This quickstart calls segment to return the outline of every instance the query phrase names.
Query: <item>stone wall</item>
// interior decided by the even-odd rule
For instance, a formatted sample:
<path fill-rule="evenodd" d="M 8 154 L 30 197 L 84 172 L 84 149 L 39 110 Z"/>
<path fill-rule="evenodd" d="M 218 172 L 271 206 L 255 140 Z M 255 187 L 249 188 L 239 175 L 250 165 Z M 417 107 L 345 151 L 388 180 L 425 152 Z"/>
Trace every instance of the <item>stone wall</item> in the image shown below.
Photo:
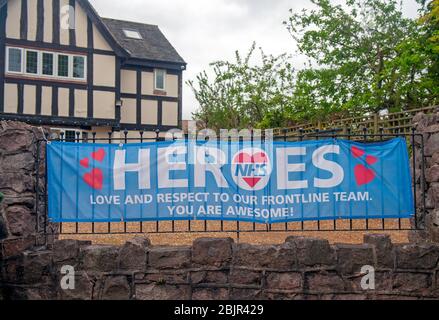
<path fill-rule="evenodd" d="M 41 158 L 39 171 L 40 177 L 44 179 L 44 148 L 38 156 L 37 141 L 43 138 L 42 130 L 19 122 L 9 122 L 1 121 L 0 126 L 0 192 L 4 195 L 4 199 L 0 206 L 0 268 L 7 258 L 21 255 L 23 251 L 44 244 L 45 238 L 37 234 L 37 225 L 36 210 L 37 200 L 36 187 L 37 157 Z M 44 208 L 44 197 L 41 193 L 40 204 Z M 40 184 L 44 189 L 44 180 L 40 179 Z M 1 272 L 0 280 L 3 284 L 3 276 Z"/>
<path fill-rule="evenodd" d="M 70 240 L 57 241 L 52 248 L 24 252 L 18 257 L 7 259 L 4 266 L 5 283 L 4 294 L 7 299 L 133 299 L 144 300 L 167 299 L 177 300 L 274 299 L 439 299 L 439 244 L 425 244 L 393 245 L 388 236 L 370 235 L 365 237 L 365 243 L 361 245 L 331 245 L 326 240 L 296 237 L 289 237 L 283 245 L 264 246 L 234 243 L 232 239 L 198 239 L 189 247 L 155 247 L 145 238 L 135 238 L 121 247 L 107 246 L 96 246 L 89 243 Z M 60 286 L 61 276 L 60 269 L 64 264 L 75 267 L 75 290 L 62 290 Z M 361 285 L 361 269 L 365 264 L 375 267 L 376 290 L 362 290 Z"/>
<path fill-rule="evenodd" d="M 416 173 L 418 209 L 418 226 L 426 230 L 412 233 L 411 241 L 428 241 L 439 242 L 439 109 L 437 113 L 426 115 L 422 113 L 415 116 L 413 120 L 417 133 L 421 133 L 423 137 L 425 161 L 424 160 L 425 180 L 422 179 L 422 146 L 420 137 L 416 137 L 415 154 L 417 161 Z M 425 218 L 422 214 L 423 203 L 422 188 L 424 184 L 426 192 L 426 198 L 425 205 L 427 210 Z"/>
<path fill-rule="evenodd" d="M 4 199 L 0 206 L 0 268 L 3 265 L 4 259 L 19 255 L 25 250 L 36 246 L 39 240 L 36 234 L 36 212 L 35 208 L 36 204 L 36 167 L 35 167 L 37 155 L 36 141 L 42 137 L 42 133 L 39 129 L 17 122 L 6 122 L 2 121 L 0 124 L 0 192 L 4 195 Z M 3 284 L 2 274 L 0 274 L 0 280 Z"/>

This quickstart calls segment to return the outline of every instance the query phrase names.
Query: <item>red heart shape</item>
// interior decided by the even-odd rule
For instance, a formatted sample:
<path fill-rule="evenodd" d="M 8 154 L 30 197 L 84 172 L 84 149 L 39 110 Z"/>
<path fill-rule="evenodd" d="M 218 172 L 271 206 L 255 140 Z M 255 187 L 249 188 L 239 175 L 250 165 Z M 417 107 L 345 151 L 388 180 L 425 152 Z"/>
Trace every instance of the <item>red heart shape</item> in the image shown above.
<path fill-rule="evenodd" d="M 236 162 L 241 163 L 251 163 L 252 161 L 252 156 L 248 155 L 250 154 L 245 153 L 241 153 L 237 156 L 236 161 Z"/>
<path fill-rule="evenodd" d="M 258 182 L 262 180 L 262 178 L 256 177 L 247 177 L 242 179 L 252 188 L 255 187 Z"/>
<path fill-rule="evenodd" d="M 252 158 L 254 164 L 255 163 L 267 163 L 268 161 L 267 157 L 265 153 L 259 152 L 261 153 L 258 153 L 254 154 Z"/>
<path fill-rule="evenodd" d="M 98 190 L 102 190 L 103 186 L 103 174 L 101 170 L 95 168 L 89 173 L 84 174 L 83 178 L 84 182 L 94 189 Z"/>
<path fill-rule="evenodd" d="M 353 153 L 354 158 L 359 158 L 363 156 L 364 156 L 365 152 L 365 151 L 354 146 L 351 149 L 352 155 Z"/>
<path fill-rule="evenodd" d="M 374 180 L 375 178 L 375 172 L 371 169 L 368 168 L 361 164 L 356 166 L 354 170 L 356 181 L 359 186 L 368 184 Z"/>
<path fill-rule="evenodd" d="M 97 151 L 92 153 L 91 155 L 94 160 L 101 162 L 104 160 L 106 154 L 104 149 L 100 149 Z"/>
<path fill-rule="evenodd" d="M 80 165 L 85 168 L 89 168 L 89 159 L 87 158 L 83 158 L 85 159 L 80 160 Z"/>
<path fill-rule="evenodd" d="M 252 157 L 250 154 L 246 153 L 241 153 L 235 158 L 236 160 L 235 161 L 239 163 L 267 163 L 268 161 L 266 154 L 265 154 L 261 152 L 259 153 L 255 153 Z"/>
<path fill-rule="evenodd" d="M 375 156 L 368 155 L 366 158 L 366 163 L 369 165 L 373 165 L 378 162 L 378 158 L 374 157 Z"/>

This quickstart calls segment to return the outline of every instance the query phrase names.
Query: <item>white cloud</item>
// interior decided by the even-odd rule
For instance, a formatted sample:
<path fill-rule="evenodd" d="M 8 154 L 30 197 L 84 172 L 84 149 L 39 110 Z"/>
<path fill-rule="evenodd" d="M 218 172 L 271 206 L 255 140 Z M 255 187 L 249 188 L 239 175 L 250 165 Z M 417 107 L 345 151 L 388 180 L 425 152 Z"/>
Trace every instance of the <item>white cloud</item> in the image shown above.
<path fill-rule="evenodd" d="M 232 59 L 236 50 L 247 52 L 254 40 L 268 53 L 279 54 L 285 52 L 293 53 L 294 43 L 281 21 L 288 19 L 290 7 L 296 12 L 305 7 L 310 7 L 310 0 L 164 0 L 131 0 L 127 1 L 105 0 L 90 0 L 101 16 L 152 24 L 157 24 L 168 39 L 188 64 L 187 70 L 184 74 L 186 80 L 195 78 L 196 74 L 206 69 L 209 63 L 216 60 Z M 189 119 L 198 105 L 189 87 L 185 85 L 183 101 L 184 105 L 183 115 L 184 119 Z M 405 0 L 404 11 L 409 17 L 415 17 L 417 5 L 414 0 Z"/>

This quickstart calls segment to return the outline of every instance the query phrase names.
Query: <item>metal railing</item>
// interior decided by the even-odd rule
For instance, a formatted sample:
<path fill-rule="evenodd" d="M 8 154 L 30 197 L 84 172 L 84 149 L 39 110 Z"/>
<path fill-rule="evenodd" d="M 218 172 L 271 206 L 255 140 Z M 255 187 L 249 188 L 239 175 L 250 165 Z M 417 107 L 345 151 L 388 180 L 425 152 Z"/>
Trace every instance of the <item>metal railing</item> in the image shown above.
<path fill-rule="evenodd" d="M 142 234 L 201 233 L 234 233 L 239 238 L 240 233 L 282 232 L 291 233 L 297 232 L 344 231 L 356 232 L 363 231 L 406 231 L 423 229 L 423 223 L 426 212 L 425 157 L 423 135 L 417 133 L 412 128 L 410 133 L 401 132 L 397 129 L 392 133 L 385 133 L 385 128 L 380 128 L 378 134 L 370 133 L 367 128 L 363 128 L 362 133 L 353 133 L 349 130 L 334 129 L 323 131 L 317 130 L 311 133 L 300 130 L 298 135 L 290 136 L 285 130 L 283 135 L 275 137 L 275 141 L 294 141 L 317 140 L 324 138 L 341 139 L 360 141 L 366 143 L 381 142 L 397 137 L 405 137 L 408 141 L 409 151 L 411 155 L 415 217 L 411 219 L 395 219 L 391 218 L 375 219 L 346 219 L 322 221 L 308 221 L 281 223 L 265 224 L 235 221 L 203 221 L 199 220 L 179 221 L 129 222 L 83 223 L 51 223 L 48 219 L 47 203 L 48 199 L 46 178 L 44 183 L 37 181 L 37 214 L 38 221 L 37 226 L 38 231 L 47 235 L 99 235 Z M 144 132 L 139 132 L 137 137 L 128 137 L 129 133 L 125 130 L 122 138 L 113 138 L 114 132 L 109 132 L 106 138 L 97 138 L 97 133 L 90 133 L 91 137 L 81 137 L 80 132 L 76 134 L 75 142 L 80 143 L 84 142 L 93 143 L 119 143 L 163 141 L 158 130 L 155 133 L 155 138 L 145 138 Z M 47 140 L 40 140 L 37 147 L 39 153 L 46 146 Z M 418 145 L 421 157 L 417 159 L 417 154 L 413 148 Z M 66 141 L 62 133 L 59 138 L 52 141 Z M 46 164 L 44 178 L 47 177 L 47 162 Z M 420 175 L 415 172 L 416 168 L 420 168 Z M 36 168 L 40 167 L 38 162 Z"/>

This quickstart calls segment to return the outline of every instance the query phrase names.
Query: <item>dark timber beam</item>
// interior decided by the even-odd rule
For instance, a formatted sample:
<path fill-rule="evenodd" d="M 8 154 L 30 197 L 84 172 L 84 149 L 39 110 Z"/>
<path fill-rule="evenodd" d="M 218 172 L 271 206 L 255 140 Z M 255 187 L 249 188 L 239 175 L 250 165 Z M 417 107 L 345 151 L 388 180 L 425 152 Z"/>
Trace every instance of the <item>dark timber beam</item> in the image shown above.
<path fill-rule="evenodd" d="M 52 42 L 59 45 L 60 43 L 60 0 L 53 0 L 53 18 L 52 27 L 53 35 Z"/>
<path fill-rule="evenodd" d="M 141 106 L 142 98 L 142 74 L 141 70 L 137 70 L 136 75 L 137 80 L 136 83 L 137 84 L 136 91 L 136 123 L 138 126 L 141 125 L 141 116 L 142 110 Z"/>
<path fill-rule="evenodd" d="M 40 84 L 36 86 L 36 115 L 41 115 L 42 111 L 42 87 Z"/>
<path fill-rule="evenodd" d="M 93 53 L 92 51 L 94 47 L 93 28 L 93 24 L 89 17 L 87 20 L 87 39 L 89 51 L 88 50 L 87 65 L 87 83 L 88 87 L 87 100 L 87 114 L 89 118 L 93 118 L 94 114 L 93 97 L 93 83 L 94 79 L 93 70 Z"/>
<path fill-rule="evenodd" d="M 27 39 L 28 31 L 28 4 L 27 0 L 21 0 L 21 7 L 20 26 L 20 38 L 23 39 Z"/>
<path fill-rule="evenodd" d="M 74 9 L 71 12 L 69 9 L 69 23 L 73 18 L 74 24 L 75 27 L 76 27 L 75 14 L 76 7 L 75 6 L 75 0 L 69 0 L 69 6 Z M 69 42 L 71 46 L 76 46 L 76 28 L 74 28 L 70 28 L 69 31 Z"/>
<path fill-rule="evenodd" d="M 181 130 L 182 128 L 182 119 L 183 101 L 183 96 L 182 98 L 183 90 L 183 72 L 179 72 L 181 73 L 178 76 L 178 126 Z"/>
<path fill-rule="evenodd" d="M 19 121 L 31 124 L 34 124 L 50 126 L 59 125 L 64 126 L 73 126 L 77 127 L 82 126 L 109 126 L 111 127 L 120 125 L 113 119 L 92 119 L 72 117 L 68 117 L 35 115 L 11 114 L 0 114 L 0 120 Z"/>
<path fill-rule="evenodd" d="M 8 5 L 5 5 L 0 8 L 0 112 L 1 114 L 4 110 L 4 83 L 5 63 L 5 50 L 6 28 L 7 6 Z"/>
<path fill-rule="evenodd" d="M 44 0 L 37 0 L 37 24 L 36 37 L 36 41 L 41 42 L 43 42 L 44 38 Z"/>
<path fill-rule="evenodd" d="M 82 54 L 87 54 L 90 50 L 95 54 L 115 56 L 115 53 L 111 51 L 98 49 L 83 48 L 69 45 L 65 45 L 36 41 L 32 41 L 17 39 L 6 38 L 6 45 L 18 46 L 27 48 L 42 49 L 46 49 L 49 51 L 58 51 L 75 54 L 75 53 Z"/>

